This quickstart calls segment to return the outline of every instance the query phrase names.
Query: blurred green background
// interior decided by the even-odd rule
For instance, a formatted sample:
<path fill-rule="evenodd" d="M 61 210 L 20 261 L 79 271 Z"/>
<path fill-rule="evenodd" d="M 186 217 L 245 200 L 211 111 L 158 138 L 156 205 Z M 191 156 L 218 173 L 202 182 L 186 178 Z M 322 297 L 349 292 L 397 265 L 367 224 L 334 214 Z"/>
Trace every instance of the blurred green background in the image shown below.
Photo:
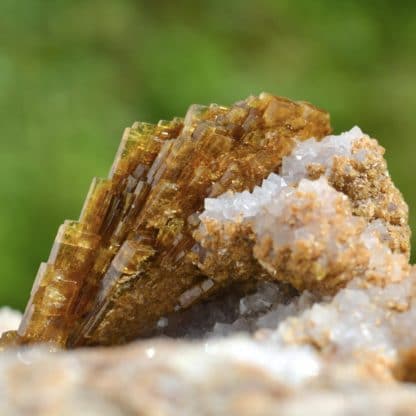
<path fill-rule="evenodd" d="M 416 207 L 416 141 L 413 136 L 416 126 L 416 1 L 358 1 L 336 2 L 319 0 L 285 1 L 271 0 L 155 1 L 111 0 L 0 0 L 0 7 L 0 285 L 0 303 L 23 308 L 39 263 L 47 257 L 58 226 L 65 218 L 76 219 L 92 177 L 106 176 L 124 128 L 135 120 L 154 121 L 184 114 L 188 104 L 217 102 L 227 104 L 263 90 L 297 99 L 305 99 L 330 111 L 335 131 L 342 131 L 357 124 L 386 147 L 391 174 L 412 207 Z M 416 226 L 416 216 L 412 210 L 412 224 Z"/>

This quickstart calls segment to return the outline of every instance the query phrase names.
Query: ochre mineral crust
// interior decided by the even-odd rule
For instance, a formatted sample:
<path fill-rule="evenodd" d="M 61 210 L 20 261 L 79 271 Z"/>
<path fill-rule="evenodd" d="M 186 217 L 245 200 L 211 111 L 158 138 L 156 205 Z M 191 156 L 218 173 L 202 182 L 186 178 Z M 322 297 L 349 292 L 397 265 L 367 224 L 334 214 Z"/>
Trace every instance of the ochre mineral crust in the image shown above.
<path fill-rule="evenodd" d="M 307 103 L 295 102 L 264 93 L 257 97 L 251 97 L 228 108 L 216 105 L 204 106 L 192 105 L 184 118 L 156 124 L 136 123 L 125 132 L 108 179 L 95 179 L 85 202 L 79 221 L 66 221 L 60 228 L 48 261 L 40 266 L 22 322 L 17 333 L 5 333 L 3 343 L 50 342 L 63 347 L 118 344 L 152 332 L 156 322 L 162 317 L 208 297 L 229 286 L 236 267 L 240 275 L 260 277 L 268 275 L 247 250 L 247 236 L 241 236 L 241 251 L 247 258 L 240 266 L 236 257 L 229 269 L 216 276 L 203 260 L 205 250 L 193 237 L 200 224 L 199 216 L 207 197 L 214 198 L 224 193 L 251 190 L 272 172 L 279 171 L 284 157 L 290 154 L 297 142 L 313 137 L 319 140 L 330 133 L 329 115 Z M 375 215 L 371 207 L 361 206 L 362 194 L 355 197 L 357 214 L 369 217 Z M 405 237 L 402 242 L 394 242 L 398 249 L 407 250 Z M 366 180 L 359 172 L 355 177 L 355 181 Z M 334 182 L 340 180 L 334 171 Z M 348 183 L 339 184 L 348 189 Z"/>

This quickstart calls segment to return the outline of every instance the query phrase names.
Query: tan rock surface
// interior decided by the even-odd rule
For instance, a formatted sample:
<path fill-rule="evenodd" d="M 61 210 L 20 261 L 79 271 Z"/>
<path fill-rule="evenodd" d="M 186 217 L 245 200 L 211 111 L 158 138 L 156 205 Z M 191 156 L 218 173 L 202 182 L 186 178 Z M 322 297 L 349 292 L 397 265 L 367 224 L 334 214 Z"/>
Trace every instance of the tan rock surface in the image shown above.
<path fill-rule="evenodd" d="M 416 387 L 389 382 L 382 384 L 353 365 L 336 365 L 320 361 L 312 351 L 285 352 L 276 347 L 257 343 L 244 338 L 233 338 L 226 341 L 212 342 L 201 345 L 167 340 L 134 343 L 124 347 L 50 353 L 38 347 L 8 352 L 0 356 L 0 414 L 21 416 L 54 415 L 147 416 L 166 415 L 191 416 L 202 415 L 229 416 L 304 415 L 308 414 L 331 415 L 367 415 L 374 412 L 378 415 L 413 415 L 416 404 Z"/>

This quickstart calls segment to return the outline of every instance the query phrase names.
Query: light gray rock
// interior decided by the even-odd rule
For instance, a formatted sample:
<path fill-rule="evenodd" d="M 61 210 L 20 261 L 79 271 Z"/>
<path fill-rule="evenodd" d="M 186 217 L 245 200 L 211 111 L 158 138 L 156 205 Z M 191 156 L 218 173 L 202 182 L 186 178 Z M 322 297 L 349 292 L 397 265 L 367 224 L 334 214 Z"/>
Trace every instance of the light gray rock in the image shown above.
<path fill-rule="evenodd" d="M 124 347 L 57 352 L 38 347 L 5 352 L 0 355 L 0 414 L 13 416 L 28 415 L 97 415 L 101 416 L 140 415 L 148 416 L 167 415 L 189 416 L 202 415 L 228 416 L 293 415 L 367 415 L 371 413 L 379 415 L 413 415 L 416 407 L 416 387 L 392 382 L 381 383 L 359 371 L 353 363 L 334 364 L 322 359 L 310 348 L 281 348 L 273 344 L 236 336 L 223 340 L 194 343 L 170 340 L 152 340 L 134 343 Z"/>

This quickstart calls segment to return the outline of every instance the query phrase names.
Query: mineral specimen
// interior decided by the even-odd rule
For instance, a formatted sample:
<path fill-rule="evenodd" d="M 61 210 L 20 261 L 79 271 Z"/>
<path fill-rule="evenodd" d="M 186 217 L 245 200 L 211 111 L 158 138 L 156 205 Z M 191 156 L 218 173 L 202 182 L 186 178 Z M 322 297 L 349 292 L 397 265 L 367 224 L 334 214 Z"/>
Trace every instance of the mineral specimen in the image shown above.
<path fill-rule="evenodd" d="M 221 290 L 230 282 L 211 279 L 206 271 L 198 268 L 203 251 L 192 235 L 199 225 L 198 213 L 202 210 L 205 197 L 215 197 L 227 191 L 237 192 L 251 189 L 270 173 L 279 169 L 283 157 L 289 154 L 297 141 L 312 137 L 321 138 L 330 132 L 328 114 L 308 104 L 262 94 L 234 104 L 231 108 L 214 105 L 208 107 L 191 106 L 185 118 L 157 124 L 135 123 L 132 128 L 126 130 L 108 179 L 94 179 L 79 221 L 67 221 L 61 226 L 47 263 L 41 264 L 18 334 L 7 333 L 2 340 L 27 343 L 41 341 L 71 347 L 89 344 L 118 344 L 152 331 L 158 319 Z M 260 266 L 254 265 L 250 272 L 261 271 Z"/>
<path fill-rule="evenodd" d="M 262 277 L 267 270 L 270 279 L 277 279 L 291 284 L 299 290 L 309 289 L 314 292 L 331 294 L 357 276 L 366 275 L 368 279 L 386 278 L 392 280 L 408 267 L 410 229 L 407 223 L 407 206 L 389 177 L 381 147 L 356 127 L 340 136 L 329 136 L 318 142 L 313 138 L 297 144 L 290 155 L 284 157 L 280 175 L 270 174 L 260 187 L 256 186 L 253 192 L 227 193 L 217 198 L 206 198 L 205 211 L 200 215 L 201 225 L 195 234 L 196 238 L 206 250 L 200 266 L 213 279 L 251 279 L 254 265 L 263 265 Z M 387 277 L 388 262 L 393 262 L 397 266 Z M 379 258 L 373 260 L 376 252 Z"/>
<path fill-rule="evenodd" d="M 79 223 L 66 223 L 60 231 L 48 264 L 42 265 L 18 333 L 10 331 L 3 334 L 2 344 L 18 346 L 0 354 L 0 414 L 182 414 L 232 415 L 309 414 L 311 409 L 322 415 L 414 414 L 416 391 L 416 378 L 416 334 L 413 330 L 416 314 L 416 267 L 409 264 L 408 208 L 388 173 L 381 146 L 357 127 L 338 136 L 329 136 L 328 115 L 311 106 L 263 94 L 231 107 L 192 107 L 184 120 L 152 126 L 136 125 L 125 136 L 109 179 L 94 182 Z M 148 334 L 164 336 L 135 342 L 121 348 L 63 351 L 51 355 L 45 346 L 22 347 L 15 344 L 45 341 L 68 347 L 96 344 L 117 344 Z M 19 316 L 5 308 L 0 311 L 0 326 L 12 329 Z"/>
<path fill-rule="evenodd" d="M 355 342 L 360 354 L 355 356 L 360 365 L 349 356 L 333 350 L 326 355 L 307 345 L 287 346 L 267 338 L 257 339 L 235 335 L 227 338 L 205 340 L 201 342 L 172 341 L 168 339 L 144 340 L 121 347 L 78 349 L 51 354 L 42 345 L 0 353 L 0 414 L 26 416 L 60 415 L 143 416 L 163 415 L 170 416 L 234 416 L 307 415 L 313 412 L 325 416 L 364 416 L 372 413 L 385 416 L 413 416 L 416 405 L 416 388 L 415 384 L 394 382 L 379 371 L 384 365 L 372 351 L 365 350 L 366 338 L 350 338 L 350 345 Z"/>

